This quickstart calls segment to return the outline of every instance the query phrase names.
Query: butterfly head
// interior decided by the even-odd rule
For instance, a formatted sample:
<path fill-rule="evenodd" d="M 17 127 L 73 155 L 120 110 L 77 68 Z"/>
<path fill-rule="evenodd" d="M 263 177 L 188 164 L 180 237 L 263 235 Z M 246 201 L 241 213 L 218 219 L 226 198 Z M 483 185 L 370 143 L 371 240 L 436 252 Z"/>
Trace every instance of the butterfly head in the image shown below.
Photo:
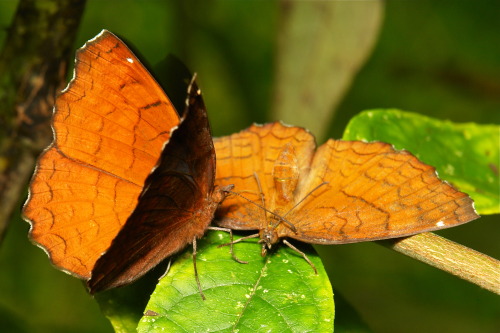
<path fill-rule="evenodd" d="M 277 243 L 279 241 L 279 237 L 276 231 L 276 228 L 275 228 L 271 226 L 268 227 L 260 230 L 259 234 L 260 238 L 259 243 L 263 244 L 262 245 L 261 255 L 264 256 L 267 254 L 267 250 L 270 250 L 273 244 Z"/>
<path fill-rule="evenodd" d="M 230 184 L 232 185 L 220 186 L 215 186 L 213 191 L 212 194 L 212 201 L 217 203 L 218 204 L 222 203 L 222 202 L 226 197 L 228 195 L 233 192 L 232 191 L 233 187 L 234 189 L 234 185 Z"/>

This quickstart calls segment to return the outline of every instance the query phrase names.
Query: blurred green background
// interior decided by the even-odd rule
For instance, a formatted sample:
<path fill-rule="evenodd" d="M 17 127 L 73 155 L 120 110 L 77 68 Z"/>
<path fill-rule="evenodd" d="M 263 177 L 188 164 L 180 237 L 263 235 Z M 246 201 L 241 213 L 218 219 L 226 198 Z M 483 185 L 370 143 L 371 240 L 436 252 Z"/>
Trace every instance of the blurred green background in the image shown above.
<path fill-rule="evenodd" d="M 390 1 L 386 3 L 380 33 L 374 49 L 338 106 L 326 137 L 340 137 L 349 119 L 361 110 L 379 108 L 397 108 L 457 122 L 500 123 L 500 5 L 494 1 L 420 1 Z M 198 73 L 215 137 L 225 135 L 248 127 L 251 123 L 271 121 L 270 114 L 275 79 L 277 30 L 279 26 L 280 8 L 278 1 L 130 1 L 93 0 L 88 2 L 74 50 L 105 28 L 120 36 L 133 48 L 158 78 L 163 75 L 157 66 L 170 52 L 183 60 L 192 71 Z M 500 305 L 498 296 L 445 273 L 373 243 L 362 243 L 319 248 L 337 296 L 342 295 L 374 332 L 500 332 Z M 27 241 L 28 224 L 16 215 L 0 251 L 0 326 L 10 332 L 112 332 L 111 326 L 100 313 L 96 302 L 87 294 L 80 281 L 52 268 L 44 252 Z M 484 217 L 466 225 L 437 233 L 443 236 L 496 258 L 500 258 L 499 219 L 497 215 Z M 0 44 L 4 41 L 17 1 L 0 0 Z M 339 305 L 336 322 L 341 324 L 345 307 Z M 358 1 L 355 6 L 366 6 L 368 2 Z"/>

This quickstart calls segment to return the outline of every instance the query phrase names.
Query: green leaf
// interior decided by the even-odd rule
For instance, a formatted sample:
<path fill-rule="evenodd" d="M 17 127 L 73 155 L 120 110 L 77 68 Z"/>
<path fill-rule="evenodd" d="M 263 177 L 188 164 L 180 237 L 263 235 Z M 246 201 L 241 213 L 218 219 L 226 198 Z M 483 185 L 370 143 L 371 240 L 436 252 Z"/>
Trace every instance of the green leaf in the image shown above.
<path fill-rule="evenodd" d="M 247 265 L 238 263 L 231 257 L 228 246 L 220 248 L 216 246 L 229 242 L 228 234 L 221 232 L 209 232 L 198 244 L 197 265 L 200 282 L 207 300 L 202 300 L 197 288 L 194 275 L 191 253 L 186 252 L 174 262 L 169 272 L 158 284 L 145 310 L 150 314 L 144 316 L 138 326 L 138 332 L 268 332 L 272 331 L 289 332 L 333 332 L 334 309 L 332 288 L 319 258 L 308 244 L 300 244 L 301 248 L 318 269 L 318 276 L 301 255 L 284 245 L 278 245 L 277 249 L 265 257 L 260 256 L 261 245 L 257 243 L 257 239 L 250 239 L 234 245 L 235 255 L 241 260 L 249 261 Z"/>
<path fill-rule="evenodd" d="M 451 183 L 459 189 L 469 194 L 475 202 L 476 211 L 481 214 L 491 214 L 500 213 L 500 189 L 499 166 L 500 138 L 500 125 L 482 125 L 474 123 L 465 123 L 461 124 L 439 120 L 413 113 L 391 109 L 389 110 L 373 110 L 363 112 L 351 119 L 344 132 L 343 139 L 348 140 L 384 141 L 392 144 L 398 149 L 405 149 L 411 152 L 424 162 L 435 167 L 441 178 Z"/>
<path fill-rule="evenodd" d="M 160 276 L 165 272 L 165 265 L 162 264 L 144 276 L 144 277 L 130 285 L 120 288 L 116 288 L 96 295 L 96 300 L 100 307 L 102 312 L 108 319 L 111 323 L 116 333 L 135 333 L 139 322 L 144 313 L 144 309 L 155 286 Z"/>
<path fill-rule="evenodd" d="M 277 50 L 274 100 L 272 105 L 273 119 L 280 120 L 307 128 L 319 138 L 323 137 L 337 105 L 351 84 L 355 76 L 370 54 L 377 39 L 383 16 L 384 5 L 382 1 L 363 2 L 363 6 L 356 2 L 340 1 L 282 1 L 281 6 Z"/>

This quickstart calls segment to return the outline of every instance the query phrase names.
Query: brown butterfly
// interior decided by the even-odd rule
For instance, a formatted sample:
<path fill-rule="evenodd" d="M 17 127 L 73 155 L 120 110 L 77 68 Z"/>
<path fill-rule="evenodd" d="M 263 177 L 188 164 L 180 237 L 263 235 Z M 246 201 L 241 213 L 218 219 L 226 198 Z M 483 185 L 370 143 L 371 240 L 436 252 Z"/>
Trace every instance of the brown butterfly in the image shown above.
<path fill-rule="evenodd" d="M 54 141 L 39 158 L 29 191 L 29 197 L 23 209 L 24 217 L 31 223 L 30 238 L 47 252 L 54 266 L 87 281 L 91 293 L 131 283 L 163 260 L 203 235 L 211 221 L 216 208 L 232 186 L 216 187 L 214 183 L 216 158 L 205 107 L 200 91 L 193 79 L 189 87 L 185 111 L 181 120 L 169 99 L 153 78 L 123 42 L 105 29 L 77 52 L 74 78 L 56 101 L 53 118 Z"/>
<path fill-rule="evenodd" d="M 136 208 L 113 240 L 107 251 L 97 260 L 87 285 L 92 293 L 130 283 L 155 266 L 164 259 L 184 248 L 188 244 L 196 242 L 196 238 L 201 238 L 212 220 L 216 209 L 226 196 L 232 185 L 220 187 L 214 186 L 215 168 L 215 153 L 204 104 L 194 80 L 188 89 L 187 107 L 185 111 L 185 115 L 177 129 L 174 129 L 161 154 L 159 162 L 147 179 Z"/>

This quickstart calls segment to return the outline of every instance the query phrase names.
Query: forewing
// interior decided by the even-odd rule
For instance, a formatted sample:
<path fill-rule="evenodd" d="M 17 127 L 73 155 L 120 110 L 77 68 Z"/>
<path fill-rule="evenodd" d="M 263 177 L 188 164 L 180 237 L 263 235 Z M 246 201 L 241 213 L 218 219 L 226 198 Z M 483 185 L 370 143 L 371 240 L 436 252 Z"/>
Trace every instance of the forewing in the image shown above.
<path fill-rule="evenodd" d="M 298 198 L 305 196 L 312 189 L 323 182 L 327 182 L 307 197 L 302 204 L 291 213 L 290 218 L 299 231 L 296 235 L 285 229 L 287 233 L 279 236 L 289 236 L 306 242 L 327 244 L 356 242 L 406 236 L 417 233 L 445 228 L 467 222 L 477 218 L 472 199 L 438 178 L 434 168 L 423 163 L 407 151 L 397 151 L 389 144 L 378 142 L 368 143 L 356 141 L 340 141 L 330 140 L 317 150 L 312 163 L 306 187 L 301 189 Z"/>
<path fill-rule="evenodd" d="M 215 155 L 205 107 L 198 88 L 193 82 L 188 98 L 189 106 L 185 113 L 185 117 L 164 148 L 159 164 L 148 178 L 137 207 L 113 241 L 110 247 L 97 262 L 88 285 L 92 293 L 130 283 L 144 274 L 165 258 L 182 249 L 196 237 L 201 237 L 210 223 L 218 203 L 210 201 L 214 185 Z"/>
<path fill-rule="evenodd" d="M 53 118 L 54 141 L 40 158 L 30 186 L 29 197 L 23 209 L 24 217 L 31 223 L 30 238 L 47 251 L 54 266 L 87 280 L 98 257 L 104 252 L 135 207 L 147 176 L 158 160 L 164 142 L 168 140 L 170 131 L 179 121 L 177 113 L 164 92 L 126 45 L 110 32 L 104 30 L 99 35 L 77 51 L 74 76 L 68 86 L 56 100 Z"/>
<path fill-rule="evenodd" d="M 227 197 L 216 213 L 219 225 L 235 229 L 249 230 L 263 228 L 266 224 L 266 213 L 262 206 L 270 210 L 274 209 L 272 200 L 275 190 L 272 173 L 275 162 L 286 143 L 291 143 L 297 154 L 300 174 L 308 171 L 315 145 L 314 137 L 308 132 L 302 128 L 283 125 L 279 122 L 262 125 L 253 125 L 247 129 L 232 135 L 214 139 L 217 158 L 216 184 L 221 186 L 234 184 L 234 190 L 242 196 L 234 195 Z"/>

